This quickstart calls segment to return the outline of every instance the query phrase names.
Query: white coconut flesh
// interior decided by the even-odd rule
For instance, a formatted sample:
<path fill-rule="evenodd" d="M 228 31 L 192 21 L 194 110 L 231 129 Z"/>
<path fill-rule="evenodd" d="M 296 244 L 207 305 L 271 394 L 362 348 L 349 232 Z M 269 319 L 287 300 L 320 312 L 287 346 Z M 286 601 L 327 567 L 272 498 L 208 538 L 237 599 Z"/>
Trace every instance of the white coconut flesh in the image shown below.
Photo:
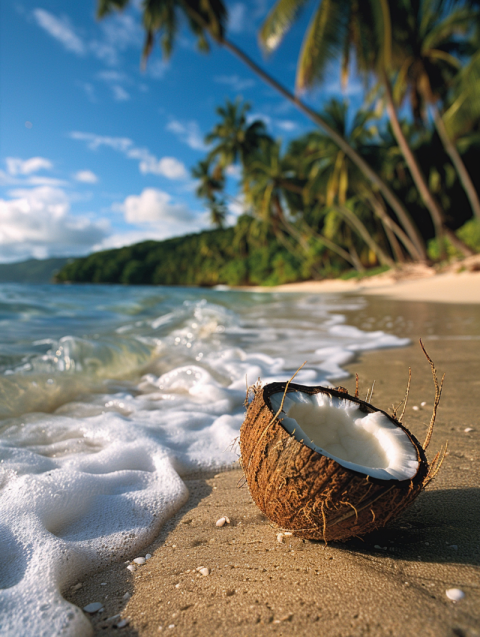
<path fill-rule="evenodd" d="M 360 410 L 358 404 L 348 399 L 338 398 L 321 393 L 311 394 L 296 391 L 286 394 L 280 418 L 284 428 L 307 446 L 325 456 L 335 460 L 344 467 L 360 472 L 375 478 L 389 480 L 393 479 L 402 480 L 413 478 L 417 473 L 419 466 L 416 449 L 406 433 L 381 412 L 366 413 Z M 278 412 L 283 396 L 283 391 L 269 396 L 274 413 Z"/>

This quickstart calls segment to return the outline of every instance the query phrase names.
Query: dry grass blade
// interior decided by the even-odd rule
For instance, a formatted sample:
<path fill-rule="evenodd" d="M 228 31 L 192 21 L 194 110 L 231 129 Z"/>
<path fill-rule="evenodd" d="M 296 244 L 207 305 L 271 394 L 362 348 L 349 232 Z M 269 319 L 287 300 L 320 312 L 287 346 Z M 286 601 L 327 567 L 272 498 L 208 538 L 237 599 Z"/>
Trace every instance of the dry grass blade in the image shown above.
<path fill-rule="evenodd" d="M 433 480 L 438 473 L 445 459 L 447 451 L 448 445 L 448 441 L 447 441 L 444 448 L 437 453 L 429 468 L 429 471 L 425 479 L 424 484 L 424 488 Z"/>
<path fill-rule="evenodd" d="M 408 401 L 411 384 L 411 380 L 412 376 L 411 368 L 409 366 L 409 373 L 406 391 L 404 398 L 402 402 L 399 406 L 403 404 L 402 413 L 401 413 L 399 418 L 399 422 L 402 422 L 404 416 Z"/>
<path fill-rule="evenodd" d="M 435 365 L 426 350 L 421 339 L 420 338 L 419 342 L 423 352 L 429 363 L 431 367 L 432 375 L 435 387 L 435 395 L 433 408 L 432 415 L 429 427 L 427 433 L 426 438 L 423 444 L 423 449 L 426 450 L 430 442 L 432 436 L 436 418 L 437 411 L 441 396 L 445 377 L 445 374 L 443 375 L 440 384 L 438 381 Z"/>

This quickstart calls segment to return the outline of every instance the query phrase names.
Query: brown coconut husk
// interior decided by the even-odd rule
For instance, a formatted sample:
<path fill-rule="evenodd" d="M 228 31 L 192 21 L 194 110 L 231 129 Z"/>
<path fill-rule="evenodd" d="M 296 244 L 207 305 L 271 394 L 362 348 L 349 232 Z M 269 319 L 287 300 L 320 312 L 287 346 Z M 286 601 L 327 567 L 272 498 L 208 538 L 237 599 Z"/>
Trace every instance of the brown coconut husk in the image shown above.
<path fill-rule="evenodd" d="M 306 539 L 330 541 L 344 541 L 353 537 L 358 537 L 382 527 L 408 507 L 438 471 L 445 456 L 446 448 L 429 465 L 424 450 L 430 440 L 442 386 L 437 382 L 435 369 L 429 355 L 436 389 L 434 412 L 423 448 L 416 438 L 400 421 L 365 401 L 351 395 L 343 388 L 309 387 L 292 383 L 272 383 L 262 387 L 259 382 L 253 389 L 254 395 L 240 432 L 240 444 L 242 465 L 252 498 L 265 515 L 278 526 Z M 311 394 L 321 393 L 357 403 L 364 413 L 381 412 L 407 435 L 416 451 L 419 465 L 415 477 L 404 480 L 381 480 L 344 467 L 336 461 L 321 454 L 299 441 L 282 426 L 281 407 L 276 414 L 269 399 L 273 395 L 281 392 L 285 394 L 297 391 Z"/>

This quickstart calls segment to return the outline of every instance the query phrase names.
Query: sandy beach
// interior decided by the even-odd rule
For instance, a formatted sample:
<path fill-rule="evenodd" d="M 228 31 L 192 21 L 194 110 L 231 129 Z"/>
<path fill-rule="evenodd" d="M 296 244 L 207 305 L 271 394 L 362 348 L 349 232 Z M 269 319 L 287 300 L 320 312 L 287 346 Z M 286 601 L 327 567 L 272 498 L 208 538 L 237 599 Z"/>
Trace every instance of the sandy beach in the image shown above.
<path fill-rule="evenodd" d="M 480 389 L 480 307 L 480 273 L 466 271 L 373 285 L 368 290 L 373 329 L 383 321 L 382 315 L 403 315 L 392 331 L 413 339 L 410 348 L 367 352 L 347 367 L 349 372 L 359 374 L 362 395 L 375 379 L 374 405 L 386 410 L 403 399 L 409 366 L 414 376 L 404 423 L 422 440 L 430 419 L 434 391 L 429 366 L 415 341 L 421 336 L 439 372 L 447 374 L 434 437 L 427 454 L 430 459 L 447 439 L 450 450 L 440 474 L 409 510 L 384 529 L 345 544 L 302 541 L 291 536 L 278 543 L 277 530 L 253 504 L 239 468 L 218 474 L 191 475 L 184 478 L 191 494 L 188 502 L 162 529 L 157 539 L 138 556 L 153 555 L 148 561 L 131 572 L 123 561 L 81 580 L 81 584 L 64 592 L 67 599 L 82 608 L 91 602 L 102 602 L 104 611 L 90 615 L 95 635 L 106 635 L 262 635 L 401 636 L 416 635 L 476 637 L 480 635 L 480 489 L 478 396 Z M 288 288 L 292 291 L 346 291 L 311 283 Z M 445 590 L 459 587 L 466 595 L 459 603 L 448 600 Z M 366 314 L 347 316 L 348 324 L 371 319 Z M 231 523 L 217 528 L 215 522 L 226 514 Z M 341 384 L 353 392 L 355 382 L 353 376 Z M 364 295 L 368 291 L 356 285 L 352 290 Z M 122 620 L 127 626 L 115 628 Z"/>

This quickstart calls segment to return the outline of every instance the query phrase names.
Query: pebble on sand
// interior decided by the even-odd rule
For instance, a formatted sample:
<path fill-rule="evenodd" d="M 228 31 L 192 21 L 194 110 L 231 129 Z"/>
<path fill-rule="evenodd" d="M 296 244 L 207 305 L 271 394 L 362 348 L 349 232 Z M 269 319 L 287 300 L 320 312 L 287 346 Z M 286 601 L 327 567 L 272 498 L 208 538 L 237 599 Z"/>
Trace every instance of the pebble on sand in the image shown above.
<path fill-rule="evenodd" d="M 469 433 L 473 431 L 473 428 L 469 427 L 465 428 L 464 431 L 465 433 Z"/>
<path fill-rule="evenodd" d="M 117 629 L 118 628 L 122 628 L 128 625 L 128 620 L 126 619 L 124 619 L 122 620 L 116 624 Z"/>
<path fill-rule="evenodd" d="M 465 594 L 461 589 L 455 588 L 450 589 L 446 590 L 446 594 L 447 598 L 453 601 L 458 601 L 462 600 L 465 596 Z"/>
<path fill-rule="evenodd" d="M 92 614 L 98 612 L 103 606 L 103 604 L 99 602 L 93 602 L 84 607 L 83 610 L 88 613 Z"/>
<path fill-rule="evenodd" d="M 210 573 L 210 569 L 205 567 L 204 567 L 197 569 L 200 574 L 204 576 L 208 576 Z"/>
<path fill-rule="evenodd" d="M 145 555 L 145 559 L 148 560 L 152 557 L 152 555 L 148 553 L 148 554 Z"/>
<path fill-rule="evenodd" d="M 146 563 L 146 558 L 144 557 L 138 557 L 134 559 L 133 562 L 138 565 L 142 565 Z"/>
<path fill-rule="evenodd" d="M 284 534 L 282 533 L 278 533 L 276 537 L 277 541 L 277 542 L 282 543 L 284 542 Z"/>
<path fill-rule="evenodd" d="M 134 572 L 136 570 L 136 566 L 132 564 L 131 564 L 126 567 L 128 571 Z"/>

